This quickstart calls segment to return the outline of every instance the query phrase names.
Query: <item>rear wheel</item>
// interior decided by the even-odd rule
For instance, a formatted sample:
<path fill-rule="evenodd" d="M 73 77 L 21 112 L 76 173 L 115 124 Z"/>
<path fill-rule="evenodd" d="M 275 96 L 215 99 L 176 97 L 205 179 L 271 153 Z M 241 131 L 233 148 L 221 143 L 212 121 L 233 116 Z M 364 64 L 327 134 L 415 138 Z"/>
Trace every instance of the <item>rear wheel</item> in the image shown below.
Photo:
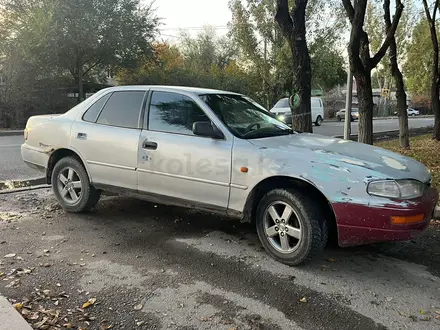
<path fill-rule="evenodd" d="M 257 217 L 256 221 L 257 231 L 261 242 L 267 252 L 275 259 L 287 265 L 297 265 L 310 260 L 322 251 L 327 240 L 327 235 L 323 232 L 328 230 L 328 226 L 324 224 L 326 220 L 312 200 L 292 189 L 277 189 L 271 191 L 262 198 L 257 210 Z"/>
<path fill-rule="evenodd" d="M 315 123 L 316 126 L 321 126 L 323 121 L 323 118 L 320 116 L 318 116 Z"/>
<path fill-rule="evenodd" d="M 68 212 L 77 213 L 90 210 L 96 205 L 100 198 L 100 192 L 90 185 L 90 180 L 84 167 L 75 157 L 65 157 L 58 161 L 53 169 L 52 178 L 52 187 L 55 195 L 61 207 Z"/>

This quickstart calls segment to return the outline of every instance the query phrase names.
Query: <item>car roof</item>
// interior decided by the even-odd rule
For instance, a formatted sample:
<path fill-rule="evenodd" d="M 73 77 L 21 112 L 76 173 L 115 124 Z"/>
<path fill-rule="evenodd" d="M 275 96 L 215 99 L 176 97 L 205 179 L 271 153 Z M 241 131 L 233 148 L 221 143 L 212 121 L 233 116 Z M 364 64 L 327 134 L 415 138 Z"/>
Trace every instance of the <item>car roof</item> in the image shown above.
<path fill-rule="evenodd" d="M 204 88 L 195 87 L 177 86 L 155 85 L 125 85 L 123 86 L 117 86 L 108 88 L 108 90 L 118 91 L 123 90 L 129 90 L 134 88 L 139 89 L 143 89 L 147 90 L 152 89 L 164 89 L 178 91 L 188 92 L 200 95 L 205 94 L 223 94 L 242 95 L 240 94 L 228 91 L 219 90 Z"/>

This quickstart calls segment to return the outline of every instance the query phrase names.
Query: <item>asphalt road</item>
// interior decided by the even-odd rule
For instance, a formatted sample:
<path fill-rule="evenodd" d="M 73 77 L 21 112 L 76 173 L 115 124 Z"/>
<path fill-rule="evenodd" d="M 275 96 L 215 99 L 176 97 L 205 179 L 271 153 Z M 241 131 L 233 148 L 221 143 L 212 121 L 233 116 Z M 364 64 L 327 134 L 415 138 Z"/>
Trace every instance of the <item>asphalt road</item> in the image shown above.
<path fill-rule="evenodd" d="M 22 161 L 20 151 L 20 146 L 23 142 L 23 137 L 21 136 L 14 136 L 0 137 L 0 181 L 9 180 L 13 180 L 34 179 L 42 176 L 40 172 L 34 170 L 27 167 Z M 314 127 L 314 131 L 315 133 L 328 136 L 343 135 L 343 122 L 324 122 L 321 127 Z M 377 132 L 393 130 L 398 130 L 398 119 L 389 119 L 387 120 L 374 120 L 374 131 Z M 409 122 L 410 128 L 416 128 L 432 126 L 434 122 L 434 118 L 410 118 Z M 357 134 L 358 121 L 352 124 L 352 134 Z"/>
<path fill-rule="evenodd" d="M 67 214 L 57 208 L 50 190 L 44 190 L 0 196 L 0 295 L 6 296 L 13 303 L 24 303 L 21 312 L 41 329 L 49 324 L 77 329 L 111 329 L 232 330 L 317 330 L 390 329 L 439 330 L 440 324 L 440 251 L 438 242 L 440 223 L 433 223 L 423 237 L 407 242 L 344 249 L 330 247 L 312 263 L 299 267 L 288 267 L 276 262 L 265 254 L 252 226 L 192 210 L 163 206 L 121 197 L 105 197 L 96 210 L 87 214 Z"/>

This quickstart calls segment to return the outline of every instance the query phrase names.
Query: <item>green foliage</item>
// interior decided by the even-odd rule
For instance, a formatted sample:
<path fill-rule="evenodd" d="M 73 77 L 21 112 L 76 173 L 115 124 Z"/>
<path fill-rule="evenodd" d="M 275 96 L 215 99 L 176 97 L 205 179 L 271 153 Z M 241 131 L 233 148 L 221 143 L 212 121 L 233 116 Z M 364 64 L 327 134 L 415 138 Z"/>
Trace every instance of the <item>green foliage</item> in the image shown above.
<path fill-rule="evenodd" d="M 226 38 L 218 38 L 213 30 L 208 27 L 197 36 L 193 37 L 183 34 L 178 45 L 174 46 L 164 43 L 157 43 L 153 44 L 154 59 L 146 56 L 137 68 L 120 70 L 117 76 L 120 84 L 146 84 L 169 85 L 179 85 L 219 89 L 242 93 L 259 100 L 257 78 L 252 70 L 246 70 L 236 63 L 234 44 Z"/>
<path fill-rule="evenodd" d="M 426 19 L 422 16 L 413 30 L 412 37 L 407 49 L 407 59 L 404 68 L 404 72 L 407 79 L 407 85 L 409 90 L 414 94 L 426 95 L 430 93 L 432 64 L 432 54 L 433 50 L 428 23 Z"/>
<path fill-rule="evenodd" d="M 270 107 L 280 98 L 291 94 L 293 75 L 292 57 L 290 48 L 274 19 L 276 8 L 276 2 L 272 0 L 230 0 L 229 5 L 232 12 L 232 20 L 230 24 L 230 35 L 239 49 L 240 60 L 247 63 L 261 79 L 261 89 L 264 95 L 265 104 Z M 309 46 L 312 63 L 312 78 L 313 88 L 321 88 L 328 90 L 339 84 L 345 83 L 346 75 L 344 68 L 344 61 L 338 49 L 340 37 L 345 26 L 346 20 L 339 1 L 310 0 L 308 5 L 306 23 L 308 34 Z"/>

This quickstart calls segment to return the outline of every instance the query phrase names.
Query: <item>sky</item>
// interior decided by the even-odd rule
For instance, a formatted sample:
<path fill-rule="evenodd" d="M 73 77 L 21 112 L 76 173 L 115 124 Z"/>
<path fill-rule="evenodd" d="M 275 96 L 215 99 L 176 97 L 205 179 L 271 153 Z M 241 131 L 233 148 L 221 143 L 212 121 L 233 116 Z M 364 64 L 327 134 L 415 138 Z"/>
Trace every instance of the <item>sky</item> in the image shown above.
<path fill-rule="evenodd" d="M 176 36 L 179 32 L 179 28 L 184 29 L 191 33 L 197 33 L 197 29 L 205 25 L 210 25 L 216 27 L 218 34 L 223 34 L 228 31 L 225 27 L 232 17 L 228 5 L 229 0 L 156 0 L 153 5 L 157 10 L 156 12 L 158 17 L 162 18 L 161 33 L 163 37 L 167 39 L 171 36 Z"/>

